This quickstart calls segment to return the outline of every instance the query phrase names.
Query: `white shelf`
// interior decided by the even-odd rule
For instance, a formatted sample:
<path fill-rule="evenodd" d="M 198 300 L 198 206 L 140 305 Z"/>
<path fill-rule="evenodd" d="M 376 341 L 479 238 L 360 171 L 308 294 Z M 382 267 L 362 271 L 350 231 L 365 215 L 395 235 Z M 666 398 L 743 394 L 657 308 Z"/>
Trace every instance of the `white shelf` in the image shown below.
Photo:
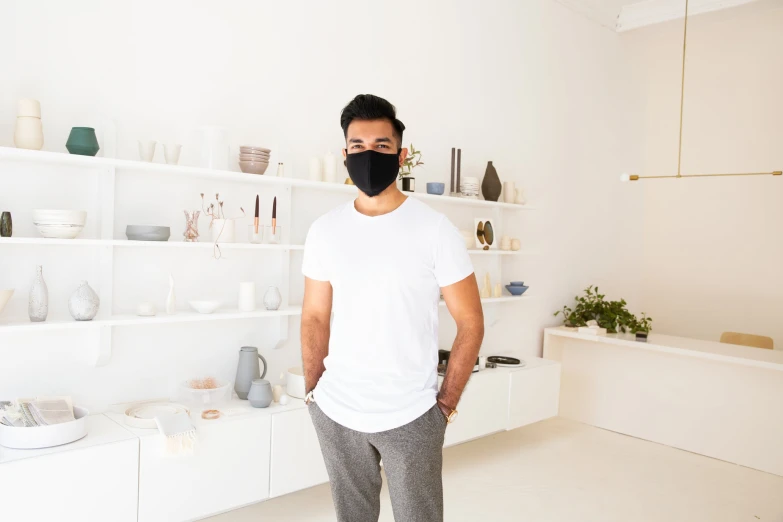
<path fill-rule="evenodd" d="M 507 256 L 530 255 L 536 255 L 536 251 L 531 250 L 505 251 L 497 249 L 486 250 L 470 249 L 467 252 L 471 255 L 489 255 L 491 256 L 496 255 Z"/>
<path fill-rule="evenodd" d="M 86 239 L 60 239 L 42 238 L 12 237 L 10 238 L 0 238 L 0 245 L 6 244 L 23 245 L 66 246 L 118 247 L 127 248 L 143 247 L 160 248 L 206 249 L 212 249 L 214 244 L 210 242 L 200 242 L 192 243 L 181 241 L 149 241 Z M 278 251 L 295 250 L 304 250 L 304 245 L 278 244 L 225 243 L 219 242 L 220 250 L 274 250 Z"/>
<path fill-rule="evenodd" d="M 16 161 L 90 168 L 101 167 L 144 172 L 155 172 L 177 176 L 216 179 L 246 183 L 253 183 L 305 188 L 349 194 L 354 194 L 358 191 L 354 186 L 335 183 L 320 182 L 294 178 L 282 178 L 271 175 L 261 175 L 247 174 L 236 171 L 218 170 L 196 167 L 145 162 L 111 158 L 83 156 L 44 151 L 34 151 L 0 146 L 0 159 L 12 160 Z M 445 196 L 418 193 L 411 193 L 414 197 L 428 201 L 469 206 L 498 208 L 512 210 L 534 210 L 534 206 Z"/>
<path fill-rule="evenodd" d="M 533 296 L 524 295 L 520 296 L 505 296 L 497 298 L 482 298 L 481 301 L 483 305 L 489 304 L 493 304 L 509 302 L 517 302 L 531 300 Z M 442 299 L 439 304 L 442 306 L 446 306 L 446 302 Z"/>

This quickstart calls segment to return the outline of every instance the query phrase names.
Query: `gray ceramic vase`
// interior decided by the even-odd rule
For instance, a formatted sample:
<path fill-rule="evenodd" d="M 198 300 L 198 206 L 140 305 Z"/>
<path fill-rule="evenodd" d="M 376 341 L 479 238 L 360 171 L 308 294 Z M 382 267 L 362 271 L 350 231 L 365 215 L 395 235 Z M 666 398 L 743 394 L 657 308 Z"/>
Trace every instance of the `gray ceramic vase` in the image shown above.
<path fill-rule="evenodd" d="M 28 305 L 28 314 L 31 322 L 44 322 L 48 315 L 48 289 L 42 274 L 42 266 L 38 265 L 36 276 L 30 289 Z"/>
<path fill-rule="evenodd" d="M 491 161 L 489 160 L 481 186 L 481 190 L 485 200 L 490 201 L 498 201 L 502 190 L 502 184 L 496 170 Z"/>
<path fill-rule="evenodd" d="M 74 320 L 81 321 L 89 321 L 95 318 L 98 312 L 100 304 L 99 297 L 86 281 L 82 281 L 79 287 L 70 298 L 68 304 L 69 311 Z"/>
<path fill-rule="evenodd" d="M 273 402 L 273 394 L 271 384 L 268 380 L 258 378 L 253 380 L 247 398 L 253 408 L 266 408 Z"/>

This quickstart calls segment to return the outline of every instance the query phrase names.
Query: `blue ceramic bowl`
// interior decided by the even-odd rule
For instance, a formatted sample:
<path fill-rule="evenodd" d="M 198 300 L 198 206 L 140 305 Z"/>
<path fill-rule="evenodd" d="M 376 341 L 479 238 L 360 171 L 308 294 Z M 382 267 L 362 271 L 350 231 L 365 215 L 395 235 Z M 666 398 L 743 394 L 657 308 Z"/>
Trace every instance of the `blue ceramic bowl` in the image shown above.
<path fill-rule="evenodd" d="M 530 287 L 526 286 L 518 286 L 506 285 L 506 290 L 507 288 L 508 292 L 514 296 L 520 296 L 525 293 L 528 289 Z"/>
<path fill-rule="evenodd" d="M 524 286 L 524 282 L 520 281 L 512 281 L 508 284 L 511 286 L 518 287 Z"/>
<path fill-rule="evenodd" d="M 430 182 L 426 184 L 426 189 L 428 194 L 443 195 L 445 190 L 445 184 L 437 182 Z"/>

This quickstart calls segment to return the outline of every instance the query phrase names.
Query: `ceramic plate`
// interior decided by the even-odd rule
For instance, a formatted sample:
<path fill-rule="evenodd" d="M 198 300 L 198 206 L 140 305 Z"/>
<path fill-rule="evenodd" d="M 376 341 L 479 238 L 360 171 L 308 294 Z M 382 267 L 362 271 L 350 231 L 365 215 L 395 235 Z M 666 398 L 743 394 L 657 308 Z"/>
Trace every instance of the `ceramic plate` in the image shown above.
<path fill-rule="evenodd" d="M 180 404 L 167 402 L 169 403 L 152 403 L 139 405 L 128 408 L 125 412 L 125 421 L 126 425 L 136 428 L 149 429 L 158 429 L 154 417 L 164 414 L 189 413 L 189 410 L 184 406 Z"/>

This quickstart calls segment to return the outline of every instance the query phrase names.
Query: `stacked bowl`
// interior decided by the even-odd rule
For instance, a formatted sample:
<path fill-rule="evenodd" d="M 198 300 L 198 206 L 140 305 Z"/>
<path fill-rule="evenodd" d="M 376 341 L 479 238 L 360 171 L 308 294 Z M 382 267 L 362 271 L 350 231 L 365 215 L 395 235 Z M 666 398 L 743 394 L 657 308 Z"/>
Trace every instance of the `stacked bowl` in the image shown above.
<path fill-rule="evenodd" d="M 46 238 L 65 239 L 74 239 L 80 234 L 85 225 L 87 215 L 87 211 L 59 210 L 33 210 L 33 222 L 42 237 Z"/>
<path fill-rule="evenodd" d="M 249 146 L 240 146 L 239 163 L 241 171 L 245 173 L 260 174 L 264 174 L 268 166 L 269 162 L 270 149 L 261 147 Z"/>

